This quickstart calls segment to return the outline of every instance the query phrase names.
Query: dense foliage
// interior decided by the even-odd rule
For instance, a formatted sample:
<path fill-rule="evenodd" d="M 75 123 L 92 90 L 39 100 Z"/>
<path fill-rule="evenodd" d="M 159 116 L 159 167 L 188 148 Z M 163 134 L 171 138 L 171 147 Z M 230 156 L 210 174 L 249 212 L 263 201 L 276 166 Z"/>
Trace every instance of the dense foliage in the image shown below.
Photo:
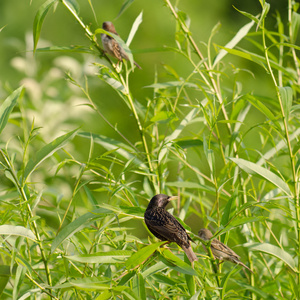
<path fill-rule="evenodd" d="M 214 42 L 215 35 L 221 30 L 219 24 L 212 28 L 210 38 L 204 42 L 194 39 L 184 1 L 176 6 L 168 0 L 162 1 L 175 28 L 173 45 L 166 45 L 154 51 L 174 55 L 187 66 L 183 72 L 174 65 L 163 64 L 163 71 L 137 70 L 130 61 L 119 64 L 104 53 L 100 42 L 101 26 L 87 24 L 81 15 L 76 0 L 48 0 L 39 8 L 33 21 L 33 49 L 35 60 L 27 54 L 22 62 L 26 71 L 21 86 L 14 89 L 2 86 L 3 99 L 0 108 L 0 208 L 1 212 L 0 225 L 0 291 L 1 299 L 218 299 L 300 299 L 300 252 L 299 147 L 300 119 L 298 102 L 300 75 L 297 40 L 300 18 L 297 12 L 300 3 L 286 0 L 286 15 L 269 13 L 272 6 L 263 0 L 256 1 L 262 7 L 259 15 L 237 10 L 244 19 L 244 24 L 225 46 Z M 200 260 L 191 265 L 181 249 L 175 243 L 165 246 L 148 232 L 143 221 L 143 214 L 150 198 L 159 193 L 179 196 L 171 211 L 185 227 L 195 242 L 191 245 Z M 67 11 L 82 29 L 73 33 L 87 38 L 88 46 L 38 45 L 44 26 L 46 14 L 59 8 Z M 221 241 L 229 245 L 254 272 L 253 274 L 239 266 L 226 262 L 218 265 L 203 249 L 197 233 L 202 228 L 210 228 Z M 60 54 L 47 71 L 32 62 L 44 55 Z M 136 91 L 134 79 L 149 73 L 155 79 L 140 92 Z M 254 79 L 260 87 L 262 76 L 267 90 L 253 92 L 246 82 Z M 101 89 L 105 90 L 105 98 L 110 110 L 116 111 L 119 121 L 115 121 L 101 103 Z M 133 21 L 128 46 L 143 20 L 142 13 Z M 120 14 L 130 7 L 131 1 L 124 1 Z M 277 26 L 273 26 L 265 21 L 275 18 Z M 95 126 L 90 129 L 86 125 L 91 119 Z M 101 86 L 96 95 L 93 91 L 94 85 Z M 91 1 L 85 1 L 90 7 L 94 13 Z"/>

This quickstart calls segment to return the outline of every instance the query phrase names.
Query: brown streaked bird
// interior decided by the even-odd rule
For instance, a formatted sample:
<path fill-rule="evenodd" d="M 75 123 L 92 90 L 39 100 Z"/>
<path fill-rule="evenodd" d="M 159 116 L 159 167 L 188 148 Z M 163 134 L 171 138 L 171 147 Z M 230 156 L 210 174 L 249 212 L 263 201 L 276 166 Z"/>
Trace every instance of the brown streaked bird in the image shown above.
<path fill-rule="evenodd" d="M 162 194 L 158 194 L 152 198 L 145 212 L 144 217 L 145 222 L 147 226 L 151 233 L 159 239 L 163 241 L 175 242 L 182 248 L 191 262 L 198 260 L 197 256 L 196 256 L 191 247 L 190 242 L 192 240 L 182 225 L 177 221 L 175 217 L 168 212 L 165 208 L 170 201 L 177 198 L 176 196 L 169 196 Z"/>
<path fill-rule="evenodd" d="M 129 58 L 122 46 L 112 37 L 106 34 L 102 33 L 101 38 L 104 50 L 110 55 L 116 58 L 120 61 L 122 61 L 122 59 L 129 60 Z M 103 23 L 102 28 L 106 31 L 110 32 L 118 36 L 120 35 L 118 35 L 112 22 L 107 21 Z M 134 64 L 140 69 L 143 69 L 137 64 L 134 60 Z"/>
<path fill-rule="evenodd" d="M 218 240 L 217 239 L 213 239 L 211 243 L 211 250 L 215 258 L 219 259 L 220 260 L 226 260 L 236 264 L 238 264 L 247 269 L 251 272 L 254 273 L 252 270 L 240 261 L 240 257 L 231 249 L 227 246 Z M 203 240 L 205 241 L 209 241 L 213 236 L 213 235 L 209 229 L 203 228 L 198 233 L 199 237 Z"/>

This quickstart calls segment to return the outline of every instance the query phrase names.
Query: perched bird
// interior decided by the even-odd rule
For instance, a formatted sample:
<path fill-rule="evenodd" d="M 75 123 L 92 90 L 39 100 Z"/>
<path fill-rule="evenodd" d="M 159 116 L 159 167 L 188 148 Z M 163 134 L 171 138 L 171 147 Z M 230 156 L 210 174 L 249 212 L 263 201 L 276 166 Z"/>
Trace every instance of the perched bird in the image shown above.
<path fill-rule="evenodd" d="M 129 58 L 125 51 L 119 43 L 112 37 L 106 34 L 102 33 L 101 38 L 104 50 L 110 55 L 116 58 L 120 61 L 122 61 L 122 59 L 129 60 Z M 120 35 L 118 35 L 112 22 L 107 21 L 103 23 L 102 28 L 106 31 L 110 32 L 118 36 Z M 135 61 L 134 63 L 140 70 L 141 68 Z"/>
<path fill-rule="evenodd" d="M 152 198 L 145 212 L 144 217 L 145 222 L 147 226 L 151 233 L 159 239 L 163 241 L 175 242 L 182 248 L 191 262 L 198 260 L 197 256 L 196 256 L 191 247 L 190 242 L 192 240 L 182 225 L 178 222 L 174 216 L 167 212 L 165 208 L 170 201 L 178 197 L 173 196 L 169 196 L 162 194 L 158 194 Z"/>
<path fill-rule="evenodd" d="M 218 240 L 217 239 L 213 239 L 211 243 L 211 250 L 215 258 L 216 258 L 220 260 L 226 260 L 242 266 L 247 269 L 251 272 L 253 273 L 253 271 L 248 267 L 240 261 L 239 257 L 234 251 L 224 244 Z M 209 230 L 205 228 L 199 231 L 198 234 L 201 239 L 205 241 L 209 241 L 213 236 L 213 235 L 210 230 Z"/>

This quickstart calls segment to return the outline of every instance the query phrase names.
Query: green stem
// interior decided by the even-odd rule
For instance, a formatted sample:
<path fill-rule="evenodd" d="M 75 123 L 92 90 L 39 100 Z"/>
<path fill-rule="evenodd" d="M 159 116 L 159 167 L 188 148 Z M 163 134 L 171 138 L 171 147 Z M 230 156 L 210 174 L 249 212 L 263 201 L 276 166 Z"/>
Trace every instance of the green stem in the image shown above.
<path fill-rule="evenodd" d="M 24 188 L 25 183 L 22 184 L 22 187 L 20 184 L 16 174 L 15 173 L 14 169 L 9 159 L 2 150 L 0 148 L 0 152 L 7 165 L 7 171 L 9 171 L 14 180 L 14 183 L 21 196 L 21 197 L 26 205 L 27 211 L 29 215 L 30 219 L 34 218 L 33 217 L 33 214 L 26 195 Z M 42 243 L 35 220 L 32 221 L 28 223 L 34 233 L 36 238 L 36 240 L 40 250 L 42 260 L 44 264 L 47 281 L 49 285 L 52 285 L 51 274 L 50 276 L 50 271 L 45 253 Z"/>
<path fill-rule="evenodd" d="M 133 113 L 134 117 L 136 121 L 137 125 L 142 141 L 143 146 L 146 156 L 147 161 L 149 168 L 150 173 L 154 174 L 154 171 L 149 150 L 144 132 L 142 125 L 133 102 L 132 96 L 129 89 L 128 80 L 128 73 L 126 69 L 126 82 L 123 77 L 124 76 L 119 75 L 120 80 L 125 88 L 126 88 L 126 95 L 125 95 L 129 103 L 130 108 Z M 156 192 L 159 192 L 155 175 L 154 175 L 153 174 L 152 178 L 153 185 L 156 190 Z"/>
<path fill-rule="evenodd" d="M 268 49 L 266 45 L 265 33 L 264 22 L 264 18 L 262 21 L 262 35 L 265 58 L 267 63 L 268 70 L 270 74 L 274 84 L 276 91 L 277 97 L 280 107 L 284 128 L 286 141 L 289 153 L 290 161 L 291 165 L 292 181 L 294 184 L 294 195 L 293 197 L 295 202 L 296 218 L 296 224 L 297 230 L 296 234 L 298 242 L 298 273 L 297 277 L 298 282 L 298 286 L 300 286 L 300 274 L 299 276 L 300 268 L 300 212 L 298 188 L 298 178 L 297 178 L 295 161 L 294 157 L 288 129 L 288 120 L 284 110 L 283 102 L 280 93 L 278 85 L 271 66 L 268 54 Z M 300 298 L 300 288 L 298 293 L 298 298 Z M 291 5 L 289 7 L 291 10 Z"/>

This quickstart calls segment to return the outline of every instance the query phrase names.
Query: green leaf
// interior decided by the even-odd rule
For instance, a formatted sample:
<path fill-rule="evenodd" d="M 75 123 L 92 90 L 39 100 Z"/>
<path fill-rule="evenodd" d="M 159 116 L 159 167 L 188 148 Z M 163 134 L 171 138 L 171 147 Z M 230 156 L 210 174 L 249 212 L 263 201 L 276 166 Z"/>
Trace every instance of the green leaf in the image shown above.
<path fill-rule="evenodd" d="M 173 269 L 178 272 L 185 274 L 197 276 L 197 272 L 188 264 L 183 261 L 175 255 L 168 249 L 162 249 L 162 254 L 161 258 L 164 263 L 169 267 Z"/>
<path fill-rule="evenodd" d="M 235 47 L 248 33 L 254 24 L 254 21 L 251 21 L 251 22 L 245 25 L 241 28 L 230 42 L 225 45 L 225 48 L 227 48 L 231 49 Z M 228 52 L 223 49 L 218 53 L 218 54 L 215 59 L 212 67 L 213 69 L 216 65 Z"/>
<path fill-rule="evenodd" d="M 224 231 L 223 232 L 231 230 L 232 228 L 240 226 L 248 223 L 261 222 L 266 219 L 268 218 L 264 216 L 256 216 L 254 217 L 244 217 L 233 219 L 227 227 L 226 225 L 226 230 Z"/>
<path fill-rule="evenodd" d="M 166 89 L 172 87 L 180 87 L 184 86 L 187 87 L 198 88 L 196 84 L 191 83 L 182 81 L 172 81 L 170 82 L 161 83 L 157 83 L 150 85 L 144 87 L 147 88 L 164 89 Z"/>
<path fill-rule="evenodd" d="M 168 123 L 178 119 L 177 118 L 176 116 L 173 112 L 169 111 L 160 111 L 152 117 L 150 121 L 154 123 L 156 122 L 159 123 Z"/>
<path fill-rule="evenodd" d="M 0 108 L 0 135 L 1 133 L 5 127 L 8 121 L 10 114 L 12 111 L 17 102 L 18 98 L 19 98 L 22 91 L 23 87 L 20 87 L 14 91 L 11 95 L 7 97 L 3 103 Z"/>
<path fill-rule="evenodd" d="M 118 19 L 123 13 L 134 1 L 135 0 L 128 0 L 124 2 L 117 16 Z"/>
<path fill-rule="evenodd" d="M 229 222 L 232 211 L 235 207 L 233 204 L 234 204 L 234 200 L 235 200 L 237 196 L 235 192 L 234 196 L 230 197 L 226 204 L 226 205 L 222 214 L 221 225 L 225 226 L 228 222 Z M 232 207 L 233 205 L 233 209 Z"/>
<path fill-rule="evenodd" d="M 279 188 L 290 197 L 292 194 L 289 188 L 289 187 L 282 179 L 272 172 L 256 164 L 246 160 L 239 158 L 234 158 L 230 157 L 228 158 L 237 164 L 237 165 L 247 173 L 250 174 L 258 175 L 264 178 Z"/>
<path fill-rule="evenodd" d="M 36 49 L 36 52 L 64 52 L 68 53 L 72 52 L 79 53 L 84 53 L 93 54 L 94 52 L 94 51 L 87 47 L 79 46 L 52 46 L 48 47 L 40 48 Z"/>
<path fill-rule="evenodd" d="M 127 270 L 132 269 L 138 266 L 147 260 L 159 247 L 165 243 L 165 241 L 161 242 L 155 243 L 142 248 L 135 253 L 128 259 L 126 263 L 126 268 L 129 269 Z"/>
<path fill-rule="evenodd" d="M 134 36 L 139 27 L 139 26 L 142 22 L 143 15 L 142 11 L 135 20 L 133 24 L 130 32 L 126 42 L 127 46 L 129 47 Z"/>
<path fill-rule="evenodd" d="M 64 257 L 69 260 L 74 261 L 81 263 L 85 263 L 94 264 L 94 263 L 101 264 L 108 264 L 123 263 L 127 262 L 128 258 L 132 255 L 132 251 L 126 250 L 113 250 L 115 251 L 97 252 L 99 253 L 87 254 L 80 255 L 64 256 Z"/>
<path fill-rule="evenodd" d="M 151 276 L 157 273 L 161 273 L 163 270 L 167 268 L 165 264 L 162 262 L 160 261 L 155 264 L 147 268 L 142 274 L 144 278 L 149 277 L 147 276 Z"/>
<path fill-rule="evenodd" d="M 298 35 L 300 24 L 300 14 L 296 13 L 298 12 L 293 11 L 292 14 L 292 21 L 291 23 L 292 27 L 291 42 L 292 44 L 296 42 Z"/>
<path fill-rule="evenodd" d="M 216 192 L 214 187 L 206 186 L 208 185 L 203 185 L 198 183 L 186 181 L 176 181 L 174 182 L 166 182 L 165 185 L 167 186 L 179 188 L 180 188 L 199 189 L 210 193 L 213 194 Z"/>
<path fill-rule="evenodd" d="M 93 277 L 88 277 L 90 278 L 73 279 L 69 280 L 68 284 L 72 287 L 74 287 L 81 290 L 81 289 L 88 290 L 106 290 L 110 288 L 110 284 L 106 284 L 102 281 L 97 278 Z"/>
<path fill-rule="evenodd" d="M 72 139 L 75 135 L 78 130 L 76 129 L 66 134 L 61 136 L 54 140 L 50 143 L 46 145 L 36 153 L 36 155 L 34 159 L 30 159 L 27 164 L 25 168 L 23 178 L 23 182 L 25 182 L 28 177 L 43 161 L 49 157 L 58 150 L 66 145 L 68 141 Z"/>
<path fill-rule="evenodd" d="M 56 3 L 59 0 L 48 0 L 42 5 L 40 7 L 35 17 L 33 25 L 33 29 L 34 47 L 34 52 L 35 52 L 40 35 L 41 29 L 45 18 L 48 12 L 52 5 Z"/>
<path fill-rule="evenodd" d="M 95 220 L 101 218 L 99 217 L 104 217 L 109 214 L 111 214 L 111 211 L 106 209 L 101 208 L 85 214 L 79 217 L 72 222 L 70 223 L 62 229 L 54 239 L 51 246 L 51 253 L 53 253 L 57 248 L 63 242 L 68 238 L 75 234 L 75 233 L 88 226 Z"/>
<path fill-rule="evenodd" d="M 257 25 L 257 29 L 260 25 L 261 27 L 261 24 L 265 19 L 270 9 L 270 4 L 264 1 L 264 3 L 262 11 L 261 16 Z"/>
<path fill-rule="evenodd" d="M 71 9 L 78 17 L 80 10 L 80 8 L 78 2 L 75 0 L 63 0 L 64 3 L 68 5 Z"/>
<path fill-rule="evenodd" d="M 145 210 L 138 206 L 128 207 L 130 206 L 120 206 L 103 203 L 103 204 L 98 205 L 101 207 L 107 209 L 116 213 L 117 214 L 122 214 L 126 215 L 131 216 L 138 219 L 143 219 L 144 214 Z"/>
<path fill-rule="evenodd" d="M 136 152 L 134 149 L 127 145 L 117 140 L 101 135 L 88 133 L 89 132 L 81 132 L 77 134 L 79 136 L 90 139 L 92 138 L 94 143 L 96 143 L 104 147 L 105 149 L 110 150 L 115 150 L 116 153 L 122 157 L 126 159 L 126 161 L 133 159 L 133 162 L 141 168 L 146 170 L 148 169 L 146 165 L 140 160 L 137 157 Z"/>
<path fill-rule="evenodd" d="M 282 101 L 284 113 L 284 117 L 288 120 L 292 105 L 293 96 L 293 92 L 292 88 L 287 86 L 288 87 L 278 87 L 279 91 Z"/>
<path fill-rule="evenodd" d="M 199 139 L 181 139 L 176 141 L 176 145 L 177 145 L 182 148 L 184 149 L 192 147 L 196 147 L 203 146 L 203 141 Z"/>
<path fill-rule="evenodd" d="M 293 271 L 297 272 L 296 267 L 295 269 L 296 265 L 295 261 L 291 255 L 284 250 L 274 245 L 267 243 L 259 243 L 255 244 L 245 244 L 244 246 L 248 248 L 250 252 L 251 251 L 258 251 L 263 252 L 269 254 L 278 258 L 288 265 Z"/>
<path fill-rule="evenodd" d="M 261 100 L 249 94 L 248 93 L 245 97 L 248 102 L 249 102 L 255 107 L 270 120 L 274 121 L 276 118 L 272 112 L 268 107 L 263 104 Z"/>
<path fill-rule="evenodd" d="M 246 291 L 252 292 L 258 296 L 258 299 L 264 299 L 273 300 L 274 299 L 278 300 L 278 297 L 274 297 L 270 292 L 268 293 L 260 289 L 256 286 L 251 286 L 251 285 L 241 281 L 236 281 L 238 285 L 240 285 Z M 266 290 L 270 290 L 272 289 L 268 289 Z M 228 299 L 227 297 L 226 299 Z"/>
<path fill-rule="evenodd" d="M 7 265 L 0 265 L 0 298 L 6 286 L 8 281 L 9 281 L 11 276 L 16 273 L 16 268 L 14 267 L 12 271 L 11 268 L 11 267 Z"/>
<path fill-rule="evenodd" d="M 35 241 L 35 236 L 31 230 L 26 228 L 22 226 L 6 225 L 1 225 L 0 228 L 0 235 L 13 235 L 20 236 L 31 239 L 31 240 Z"/>
<path fill-rule="evenodd" d="M 178 137 L 186 127 L 194 118 L 197 114 L 198 112 L 198 108 L 193 108 L 182 120 L 179 125 L 170 135 L 165 137 L 164 142 L 165 146 L 166 145 L 171 142 L 178 138 Z M 159 154 L 158 160 L 160 161 L 164 158 L 168 151 L 167 145 L 166 147 L 163 147 Z"/>
<path fill-rule="evenodd" d="M 221 288 L 222 286 L 221 293 L 221 299 L 225 299 L 226 293 L 226 288 L 229 280 L 231 276 L 236 270 L 236 266 L 232 268 L 231 271 L 226 274 L 225 275 L 222 279 Z"/>
<path fill-rule="evenodd" d="M 137 294 L 138 298 L 138 299 L 142 300 L 146 300 L 146 294 L 145 281 L 142 275 L 143 274 L 138 273 L 133 279 L 133 285 L 132 289 L 136 296 Z"/>

